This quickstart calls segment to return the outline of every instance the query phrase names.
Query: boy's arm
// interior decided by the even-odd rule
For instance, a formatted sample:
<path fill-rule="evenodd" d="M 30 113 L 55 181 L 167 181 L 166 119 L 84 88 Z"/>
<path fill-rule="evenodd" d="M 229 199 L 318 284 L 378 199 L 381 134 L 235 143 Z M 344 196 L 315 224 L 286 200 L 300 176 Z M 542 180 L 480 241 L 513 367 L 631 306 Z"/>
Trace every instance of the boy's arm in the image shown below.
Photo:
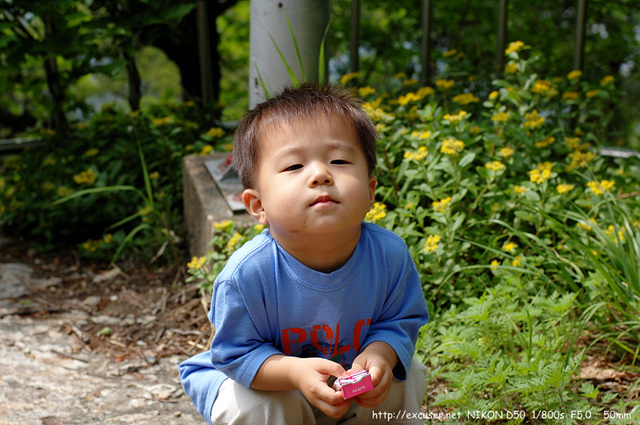
<path fill-rule="evenodd" d="M 214 370 L 211 361 L 211 357 L 208 351 L 196 355 L 186 360 L 179 365 L 179 370 L 180 378 L 185 392 L 191 399 L 196 408 L 206 421 L 210 424 L 211 422 L 210 413 L 215 399 L 217 395 L 217 389 L 226 378 L 226 376 Z"/>

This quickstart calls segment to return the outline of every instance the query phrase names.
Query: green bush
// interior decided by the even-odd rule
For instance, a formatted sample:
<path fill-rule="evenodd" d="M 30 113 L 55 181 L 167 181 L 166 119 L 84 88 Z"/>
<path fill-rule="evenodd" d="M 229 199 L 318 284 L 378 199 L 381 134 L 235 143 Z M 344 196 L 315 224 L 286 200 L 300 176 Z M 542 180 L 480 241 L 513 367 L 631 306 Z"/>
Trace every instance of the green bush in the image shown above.
<path fill-rule="evenodd" d="M 126 113 L 111 107 L 106 107 L 88 122 L 76 124 L 72 137 L 64 139 L 44 130 L 41 135 L 46 141 L 46 147 L 32 148 L 20 154 L 5 157 L 2 164 L 3 176 L 0 185 L 0 222 L 16 235 L 27 236 L 45 249 L 60 244 L 78 244 L 81 254 L 92 258 L 115 259 L 125 248 L 128 255 L 148 260 L 162 256 L 169 261 L 181 261 L 183 256 L 177 249 L 182 239 L 182 157 L 190 153 L 208 153 L 215 149 L 224 149 L 231 136 L 224 130 L 210 125 L 204 112 L 191 103 L 179 105 L 155 105 L 145 112 Z"/>
<path fill-rule="evenodd" d="M 613 159 L 599 155 L 600 146 L 617 145 L 617 136 L 609 127 L 619 93 L 611 76 L 594 82 L 586 81 L 578 70 L 558 78 L 543 78 L 535 73 L 535 58 L 528 58 L 529 47 L 517 41 L 507 49 L 508 61 L 503 78 L 490 83 L 465 80 L 438 79 L 433 86 L 419 87 L 417 82 L 397 74 L 398 92 L 379 94 L 371 87 L 353 87 L 366 101 L 365 106 L 380 131 L 377 200 L 366 219 L 393 231 L 406 241 L 419 270 L 432 319 L 420 339 L 418 352 L 423 354 L 437 388 L 448 388 L 429 401 L 429 406 L 447 411 L 523 411 L 533 423 L 579 423 L 585 418 L 571 417 L 571 411 L 580 411 L 597 423 L 604 419 L 603 409 L 610 408 L 617 396 L 576 378 L 586 355 L 602 347 L 610 349 L 626 364 L 634 364 L 638 357 L 639 299 L 638 287 L 640 216 L 640 167 L 636 159 Z M 193 258 L 188 271 L 208 290 L 230 254 L 239 246 L 228 241 L 249 240 L 255 229 L 235 229 L 232 223 L 219 224 L 212 249 L 205 258 Z M 533 411 L 555 411 L 563 417 L 531 417 Z M 634 405 L 619 396 L 618 413 Z M 345 74 L 341 83 L 351 85 L 357 75 Z M 525 417 L 512 419 L 511 423 L 525 423 Z"/>

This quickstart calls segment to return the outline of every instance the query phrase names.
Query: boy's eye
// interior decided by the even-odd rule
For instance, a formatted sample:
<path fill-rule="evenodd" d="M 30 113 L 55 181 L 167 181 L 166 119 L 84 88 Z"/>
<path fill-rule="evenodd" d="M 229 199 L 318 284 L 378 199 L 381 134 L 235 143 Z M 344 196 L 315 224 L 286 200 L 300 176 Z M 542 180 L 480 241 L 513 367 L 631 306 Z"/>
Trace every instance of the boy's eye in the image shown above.
<path fill-rule="evenodd" d="M 299 169 L 303 167 L 302 166 L 301 164 L 294 164 L 284 169 L 283 171 L 294 171 Z"/>
<path fill-rule="evenodd" d="M 349 162 L 345 160 L 340 159 L 336 159 L 331 161 L 332 164 L 342 165 L 349 164 Z"/>

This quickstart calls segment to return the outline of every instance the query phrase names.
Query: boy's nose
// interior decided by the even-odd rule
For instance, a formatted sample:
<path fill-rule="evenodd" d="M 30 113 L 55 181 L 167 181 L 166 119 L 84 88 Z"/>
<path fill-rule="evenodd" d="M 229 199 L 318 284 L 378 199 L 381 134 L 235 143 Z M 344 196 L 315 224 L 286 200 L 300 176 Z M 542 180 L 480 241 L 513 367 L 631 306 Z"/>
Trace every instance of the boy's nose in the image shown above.
<path fill-rule="evenodd" d="M 333 184 L 333 179 L 326 167 L 320 166 L 313 167 L 313 171 L 309 178 L 309 186 L 312 187 L 320 185 L 329 185 Z"/>

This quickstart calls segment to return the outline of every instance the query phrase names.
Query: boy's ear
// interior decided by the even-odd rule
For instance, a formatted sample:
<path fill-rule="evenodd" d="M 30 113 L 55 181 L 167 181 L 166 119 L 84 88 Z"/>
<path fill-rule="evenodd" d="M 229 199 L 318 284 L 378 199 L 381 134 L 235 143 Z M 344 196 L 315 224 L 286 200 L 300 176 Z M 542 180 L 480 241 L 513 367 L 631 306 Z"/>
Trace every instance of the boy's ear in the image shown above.
<path fill-rule="evenodd" d="M 369 179 L 369 192 L 370 206 L 373 206 L 375 199 L 375 190 L 377 182 L 376 177 L 372 176 Z"/>
<path fill-rule="evenodd" d="M 268 224 L 265 211 L 258 191 L 254 189 L 245 189 L 242 194 L 242 200 L 247 210 L 252 217 L 262 225 L 266 225 Z"/>

